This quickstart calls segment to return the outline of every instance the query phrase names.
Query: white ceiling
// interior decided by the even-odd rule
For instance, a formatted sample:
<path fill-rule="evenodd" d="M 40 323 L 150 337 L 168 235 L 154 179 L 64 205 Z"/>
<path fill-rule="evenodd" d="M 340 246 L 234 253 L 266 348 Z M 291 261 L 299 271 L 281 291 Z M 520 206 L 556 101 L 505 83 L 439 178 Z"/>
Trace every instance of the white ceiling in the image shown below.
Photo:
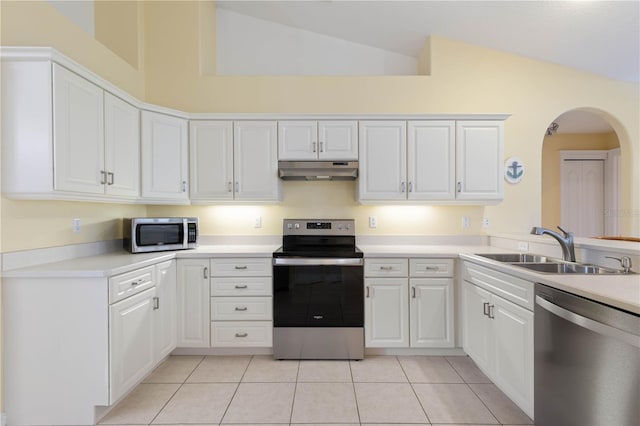
<path fill-rule="evenodd" d="M 593 113 L 579 110 L 572 110 L 561 115 L 553 121 L 559 125 L 556 133 L 609 133 L 614 131 L 613 129 L 607 121 L 601 117 Z"/>
<path fill-rule="evenodd" d="M 318 0 L 306 1 L 231 1 L 217 0 L 216 6 L 266 20 L 415 57 L 429 36 L 434 35 L 470 43 L 603 75 L 618 80 L 640 82 L 640 1 L 560 1 L 379 1 Z"/>

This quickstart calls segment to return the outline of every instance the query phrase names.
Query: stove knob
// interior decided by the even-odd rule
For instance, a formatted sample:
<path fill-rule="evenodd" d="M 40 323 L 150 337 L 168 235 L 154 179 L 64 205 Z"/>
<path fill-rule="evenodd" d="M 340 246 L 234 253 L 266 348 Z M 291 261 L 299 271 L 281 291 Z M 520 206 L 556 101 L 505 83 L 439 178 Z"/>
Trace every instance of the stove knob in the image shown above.
<path fill-rule="evenodd" d="M 346 227 L 347 230 L 350 230 L 351 229 L 351 225 L 349 224 L 347 224 Z"/>
<path fill-rule="evenodd" d="M 290 223 L 287 224 L 287 229 L 292 229 L 293 227 L 294 226 Z"/>
<path fill-rule="evenodd" d="M 338 224 L 338 230 L 342 230 L 343 229 L 343 225 L 342 224 Z"/>
<path fill-rule="evenodd" d="M 295 223 L 294 227 L 296 228 L 294 229 L 299 229 L 300 228 L 300 224 L 299 223 Z"/>

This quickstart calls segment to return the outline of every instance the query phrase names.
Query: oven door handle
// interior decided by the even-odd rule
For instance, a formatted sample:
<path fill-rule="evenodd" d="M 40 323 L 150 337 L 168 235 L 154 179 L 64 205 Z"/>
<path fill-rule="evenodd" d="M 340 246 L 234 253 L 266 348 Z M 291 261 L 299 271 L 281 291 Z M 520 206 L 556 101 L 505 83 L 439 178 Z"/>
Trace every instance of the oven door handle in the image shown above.
<path fill-rule="evenodd" d="M 274 258 L 272 262 L 273 266 L 346 266 L 360 266 L 364 265 L 364 260 L 361 258 Z"/>

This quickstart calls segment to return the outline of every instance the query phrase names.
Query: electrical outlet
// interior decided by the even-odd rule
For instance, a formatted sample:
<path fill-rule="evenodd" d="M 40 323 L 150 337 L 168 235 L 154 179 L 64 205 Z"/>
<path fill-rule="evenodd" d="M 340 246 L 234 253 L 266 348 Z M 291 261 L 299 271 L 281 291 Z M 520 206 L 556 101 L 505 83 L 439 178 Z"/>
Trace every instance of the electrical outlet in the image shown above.
<path fill-rule="evenodd" d="M 518 242 L 518 250 L 523 251 L 527 251 L 529 250 L 529 246 L 528 242 Z"/>
<path fill-rule="evenodd" d="M 483 226 L 484 228 L 488 228 L 490 225 L 490 221 L 489 217 L 483 217 Z"/>
<path fill-rule="evenodd" d="M 466 216 L 463 216 L 462 219 L 462 228 L 469 228 L 470 226 L 470 217 Z"/>
<path fill-rule="evenodd" d="M 261 228 L 262 226 L 262 220 L 261 216 L 256 216 L 254 220 L 254 228 Z"/>
<path fill-rule="evenodd" d="M 377 228 L 377 217 L 375 216 L 370 216 L 369 219 L 369 228 Z"/>
<path fill-rule="evenodd" d="M 74 233 L 80 233 L 81 231 L 81 220 L 78 218 L 74 218 L 72 222 L 72 229 Z"/>

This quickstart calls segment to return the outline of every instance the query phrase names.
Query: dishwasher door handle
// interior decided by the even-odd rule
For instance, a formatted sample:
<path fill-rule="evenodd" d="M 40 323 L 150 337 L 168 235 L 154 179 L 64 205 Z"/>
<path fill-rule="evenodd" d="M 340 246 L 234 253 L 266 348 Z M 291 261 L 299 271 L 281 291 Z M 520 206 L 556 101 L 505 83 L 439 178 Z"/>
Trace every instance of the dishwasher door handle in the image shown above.
<path fill-rule="evenodd" d="M 576 325 L 602 335 L 620 340 L 633 346 L 640 348 L 640 336 L 635 335 L 577 314 L 559 306 L 538 295 L 534 298 L 537 304 L 546 310 Z"/>

